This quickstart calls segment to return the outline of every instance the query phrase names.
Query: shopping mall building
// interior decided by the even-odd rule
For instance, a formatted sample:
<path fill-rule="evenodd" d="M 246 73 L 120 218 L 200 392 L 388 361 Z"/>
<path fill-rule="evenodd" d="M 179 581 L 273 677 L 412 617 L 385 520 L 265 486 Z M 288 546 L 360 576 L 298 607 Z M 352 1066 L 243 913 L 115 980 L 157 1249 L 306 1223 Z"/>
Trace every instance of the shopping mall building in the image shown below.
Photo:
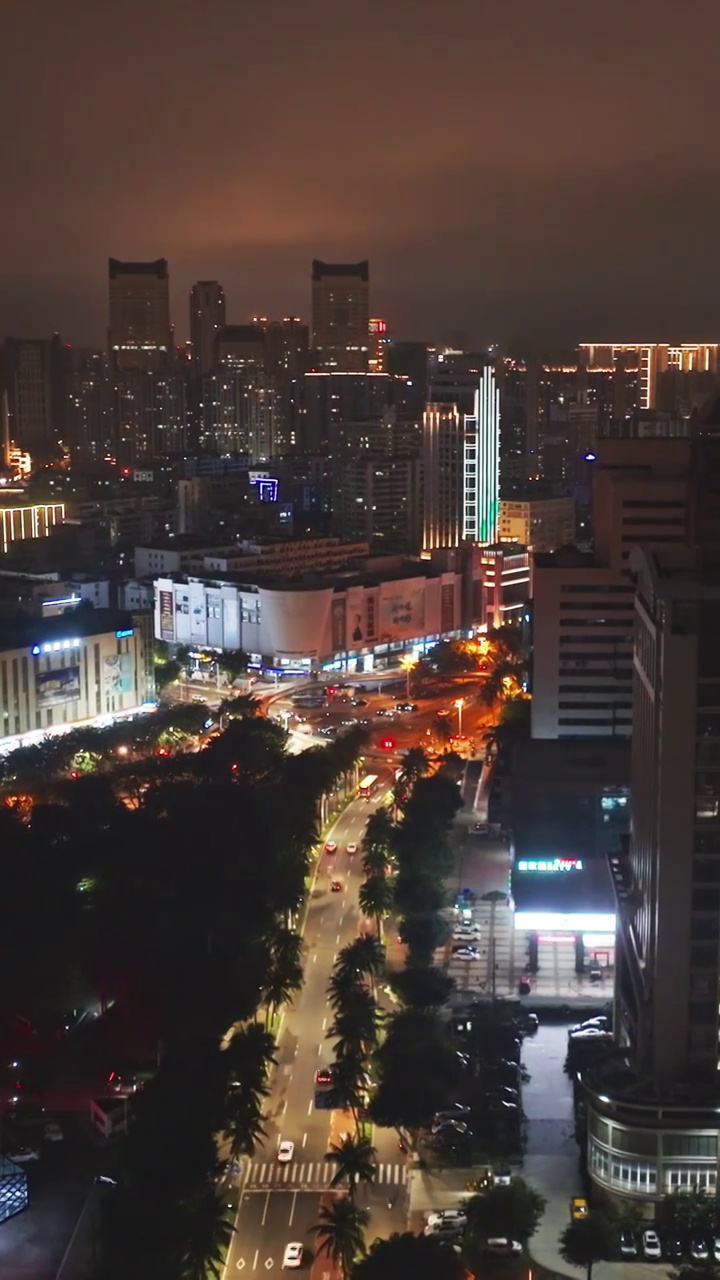
<path fill-rule="evenodd" d="M 154 582 L 155 599 L 154 632 L 157 640 L 216 651 L 243 650 L 256 662 L 276 671 L 303 673 L 321 669 L 366 672 L 389 664 L 405 651 L 421 653 L 442 639 L 466 634 L 471 621 L 464 601 L 472 596 L 465 588 L 466 576 L 461 570 L 447 570 L 425 561 L 397 562 L 391 567 L 352 569 L 291 579 L 258 576 L 254 583 L 230 573 L 221 577 L 180 575 L 157 578 Z"/>

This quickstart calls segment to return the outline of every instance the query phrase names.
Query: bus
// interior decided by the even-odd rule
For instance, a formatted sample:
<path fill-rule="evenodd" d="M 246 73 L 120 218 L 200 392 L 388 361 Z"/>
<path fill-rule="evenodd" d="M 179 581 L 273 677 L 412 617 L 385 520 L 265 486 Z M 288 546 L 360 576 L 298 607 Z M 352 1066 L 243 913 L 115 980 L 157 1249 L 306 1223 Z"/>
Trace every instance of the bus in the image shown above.
<path fill-rule="evenodd" d="M 363 798 L 368 799 L 376 792 L 378 785 L 378 778 L 374 775 L 367 775 L 359 781 L 358 790 L 358 796 Z"/>

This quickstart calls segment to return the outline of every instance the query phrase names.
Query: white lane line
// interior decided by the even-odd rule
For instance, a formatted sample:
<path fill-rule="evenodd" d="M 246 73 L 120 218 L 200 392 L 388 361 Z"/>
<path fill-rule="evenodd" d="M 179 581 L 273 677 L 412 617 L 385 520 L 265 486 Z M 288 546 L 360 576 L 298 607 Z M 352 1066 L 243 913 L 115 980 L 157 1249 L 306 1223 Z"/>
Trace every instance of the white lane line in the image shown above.
<path fill-rule="evenodd" d="M 323 1018 L 322 1026 L 322 1030 L 325 1031 L 326 1029 L 327 1021 L 327 1017 Z"/>
<path fill-rule="evenodd" d="M 297 1191 L 293 1195 L 290 1213 L 288 1225 L 292 1226 L 295 1210 L 297 1198 Z"/>
<path fill-rule="evenodd" d="M 395 1169 L 395 1174 L 394 1181 L 396 1185 L 399 1183 L 400 1166 L 396 1164 Z"/>
<path fill-rule="evenodd" d="M 308 1172 L 307 1176 L 308 1182 L 312 1182 L 314 1164 L 310 1163 L 308 1167 Z"/>
<path fill-rule="evenodd" d="M 282 1177 L 283 1182 L 287 1183 L 289 1177 L 290 1171 L 290 1166 L 286 1165 L 283 1171 L 283 1179 Z"/>
<path fill-rule="evenodd" d="M 295 1182 L 298 1175 L 299 1169 L 297 1165 L 293 1164 L 291 1172 L 291 1179 L 290 1177 L 291 1182 Z"/>
<path fill-rule="evenodd" d="M 308 1116 L 312 1115 L 313 1108 L 313 1104 L 312 1100 L 311 1100 L 308 1105 L 308 1110 L 307 1112 Z"/>
<path fill-rule="evenodd" d="M 270 1192 L 268 1191 L 266 1195 L 265 1203 L 264 1207 L 261 1221 L 261 1225 L 264 1227 L 266 1220 L 270 1199 Z"/>
<path fill-rule="evenodd" d="M 259 1177 L 256 1179 L 262 1183 L 265 1179 L 265 1174 L 267 1166 L 265 1163 L 263 1163 L 260 1172 Z"/>
<path fill-rule="evenodd" d="M 321 1042 L 318 1047 L 318 1056 L 322 1056 L 323 1050 L 323 1045 Z"/>
<path fill-rule="evenodd" d="M 314 953 L 312 958 L 312 962 L 314 965 L 317 961 L 317 953 Z"/>
<path fill-rule="evenodd" d="M 303 1135 L 302 1144 L 303 1149 L 305 1148 L 307 1139 L 307 1134 L 306 1131 Z"/>
<path fill-rule="evenodd" d="M 260 1250 L 256 1250 L 255 1252 L 253 1264 L 253 1270 L 256 1270 L 258 1261 L 259 1251 Z"/>
<path fill-rule="evenodd" d="M 340 933 L 338 933 L 336 937 L 336 944 L 339 944 L 340 940 Z"/>
<path fill-rule="evenodd" d="M 287 1110 L 288 1102 L 286 1098 L 283 1103 L 282 1110 L 281 1114 L 285 1114 Z"/>

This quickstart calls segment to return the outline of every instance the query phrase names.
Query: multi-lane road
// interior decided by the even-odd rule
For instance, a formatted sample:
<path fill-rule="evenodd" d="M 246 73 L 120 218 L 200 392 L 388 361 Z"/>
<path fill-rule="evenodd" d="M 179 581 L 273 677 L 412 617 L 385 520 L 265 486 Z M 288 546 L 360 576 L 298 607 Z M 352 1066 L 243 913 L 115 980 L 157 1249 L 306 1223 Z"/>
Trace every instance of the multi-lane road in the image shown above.
<path fill-rule="evenodd" d="M 318 1221 L 319 1208 L 334 1170 L 323 1160 L 330 1142 L 341 1137 L 342 1113 L 315 1109 L 315 1072 L 333 1059 L 332 1044 L 326 1038 L 332 1015 L 327 1003 L 327 987 L 336 953 L 357 935 L 361 919 L 356 896 L 362 877 L 360 845 L 369 814 L 384 801 L 393 779 L 387 768 L 382 772 L 380 789 L 371 801 L 357 800 L 350 804 L 326 837 L 338 845 L 335 855 L 321 854 L 303 925 L 305 949 L 305 985 L 283 1015 L 278 1034 L 277 1065 L 271 1076 L 271 1091 L 266 1107 L 267 1138 L 251 1160 L 245 1162 L 239 1178 L 240 1196 L 235 1235 L 226 1263 L 225 1278 L 280 1271 L 286 1243 L 301 1241 L 306 1245 L 306 1266 L 311 1264 L 314 1242 L 310 1228 Z M 377 1150 L 378 1172 L 376 1184 L 357 1193 L 371 1215 L 368 1239 L 402 1228 L 406 1218 L 405 1190 L 407 1170 L 394 1133 L 376 1130 L 373 1140 Z M 294 1159 L 288 1164 L 279 1164 L 276 1150 L 281 1139 L 294 1142 Z M 325 1256 L 313 1263 L 313 1280 L 329 1280 L 333 1269 Z M 331 881 L 341 880 L 342 892 L 331 892 Z M 353 856 L 347 854 L 347 844 L 356 843 L 359 851 Z"/>

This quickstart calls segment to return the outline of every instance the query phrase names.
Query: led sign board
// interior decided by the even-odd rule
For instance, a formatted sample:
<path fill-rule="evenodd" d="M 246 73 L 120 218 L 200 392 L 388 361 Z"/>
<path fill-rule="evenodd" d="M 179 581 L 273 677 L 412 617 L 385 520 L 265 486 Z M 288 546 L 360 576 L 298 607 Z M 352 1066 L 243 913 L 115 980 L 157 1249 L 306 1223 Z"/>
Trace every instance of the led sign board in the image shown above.
<path fill-rule="evenodd" d="M 516 864 L 516 869 L 520 872 L 545 873 L 561 873 L 573 871 L 581 871 L 583 867 L 582 859 L 576 858 L 556 858 L 552 859 L 521 859 Z"/>

